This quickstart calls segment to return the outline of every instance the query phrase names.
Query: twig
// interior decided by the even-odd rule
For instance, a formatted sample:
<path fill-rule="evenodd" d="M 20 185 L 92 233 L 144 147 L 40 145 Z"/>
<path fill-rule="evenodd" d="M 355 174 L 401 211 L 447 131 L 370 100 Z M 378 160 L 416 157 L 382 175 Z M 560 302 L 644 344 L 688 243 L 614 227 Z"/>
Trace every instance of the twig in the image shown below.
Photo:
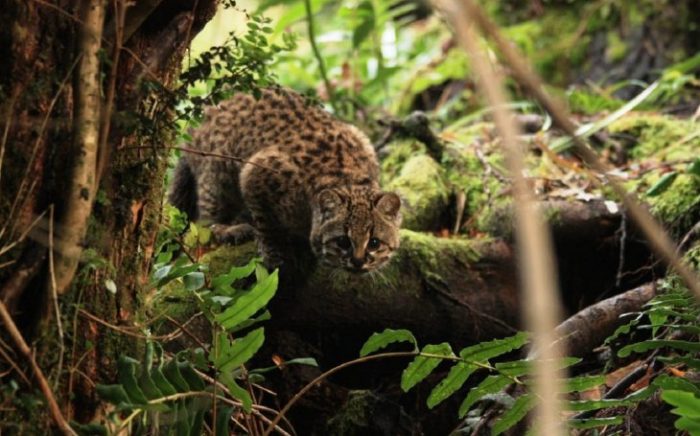
<path fill-rule="evenodd" d="M 294 404 L 307 392 L 317 384 L 332 375 L 348 367 L 369 361 L 387 358 L 402 357 L 412 357 L 419 354 L 416 352 L 413 351 L 409 352 L 396 352 L 382 353 L 363 357 L 346 362 L 331 369 L 321 374 L 307 384 L 289 400 L 272 421 L 263 434 L 263 436 L 268 436 Z M 439 357 L 444 359 L 444 356 Z"/>
<path fill-rule="evenodd" d="M 623 203 L 630 216 L 643 232 L 655 252 L 661 256 L 677 273 L 681 278 L 686 286 L 700 299 L 700 280 L 697 276 L 681 259 L 677 253 L 673 243 L 663 228 L 653 217 L 647 209 L 643 207 L 633 194 L 627 192 L 623 185 L 614 177 L 610 175 L 610 170 L 606 164 L 600 160 L 594 151 L 588 147 L 582 138 L 576 135 L 576 127 L 569 117 L 563 104 L 548 95 L 541 81 L 528 65 L 523 57 L 511 43 L 505 39 L 497 27 L 486 15 L 486 14 L 470 0 L 465 2 L 470 16 L 485 35 L 491 38 L 510 68 L 513 78 L 533 95 L 550 115 L 554 123 L 565 132 L 572 137 L 574 144 L 574 152 L 590 167 L 606 177 L 610 186 Z"/>
<path fill-rule="evenodd" d="M 0 356 L 4 358 L 7 363 L 14 369 L 23 381 L 29 386 L 33 385 L 25 373 L 20 368 L 5 349 L 4 347 L 0 346 Z"/>
<path fill-rule="evenodd" d="M 255 163 L 245 159 L 236 156 L 200 150 L 182 146 L 163 146 L 158 149 L 171 150 L 179 150 L 183 152 L 197 155 L 205 157 L 212 157 L 230 160 L 242 163 L 243 164 L 248 164 L 279 174 L 281 171 L 259 164 Z M 136 149 L 144 149 L 153 150 L 153 146 L 128 146 L 121 148 L 121 150 Z"/>
<path fill-rule="evenodd" d="M 65 350 L 64 341 L 64 332 L 61 318 L 61 314 L 58 301 L 57 289 L 55 275 L 53 244 L 54 226 L 54 206 L 52 203 L 49 208 L 49 247 L 48 254 L 49 260 L 50 290 L 55 313 L 59 339 L 59 354 L 57 368 L 57 376 L 54 382 L 53 389 L 57 389 L 60 380 Z"/>
<path fill-rule="evenodd" d="M 624 210 L 621 214 L 620 233 L 621 231 L 620 240 L 620 246 L 618 262 L 618 267 L 616 275 L 616 288 L 620 288 L 622 280 L 625 260 L 625 255 L 627 239 L 627 216 Z"/>
<path fill-rule="evenodd" d="M 41 369 L 38 365 L 33 357 L 31 350 L 25 341 L 13 320 L 4 303 L 0 300 L 0 316 L 6 329 L 20 351 L 28 361 L 31 366 L 40 388 L 45 397 L 48 404 L 50 414 L 63 434 L 68 435 L 77 435 L 63 416 L 53 394 L 53 393 Z"/>
<path fill-rule="evenodd" d="M 448 5 L 441 1 L 454 26 L 458 41 L 466 50 L 479 80 L 477 84 L 489 104 L 494 107 L 494 121 L 503 140 L 502 144 L 513 182 L 517 244 L 520 251 L 519 260 L 520 277 L 525 297 L 524 310 L 528 327 L 534 334 L 534 346 L 540 352 L 535 363 L 535 392 L 540 400 L 537 410 L 540 420 L 540 431 L 544 434 L 564 434 L 561 422 L 561 407 L 557 396 L 561 389 L 562 372 L 557 363 L 561 353 L 553 332 L 560 319 L 561 309 L 555 276 L 554 258 L 550 232 L 537 208 L 531 191 L 523 174 L 524 166 L 523 152 L 518 136 L 518 128 L 508 107 L 502 80 L 485 56 L 473 28 L 474 10 L 480 10 L 472 0 L 463 1 L 455 0 Z"/>
<path fill-rule="evenodd" d="M 70 187 L 66 196 L 65 212 L 61 218 L 61 234 L 56 261 L 56 278 L 57 292 L 60 296 L 67 290 L 75 274 L 82 249 L 81 244 L 86 232 L 88 219 L 91 214 L 95 190 L 97 157 L 99 144 L 101 104 L 100 93 L 101 89 L 99 52 L 101 47 L 101 39 L 105 14 L 104 0 L 83 2 L 81 14 L 85 22 L 80 41 L 80 50 L 82 56 L 78 70 L 79 85 L 76 93 L 75 102 L 76 113 L 74 125 L 76 153 L 81 158 L 76 160 L 71 172 Z"/>
<path fill-rule="evenodd" d="M 115 41 L 114 45 L 107 89 L 103 111 L 101 115 L 101 124 L 99 130 L 99 143 L 97 151 L 96 180 L 93 187 L 94 192 L 98 189 L 105 168 L 109 159 L 111 149 L 108 144 L 111 121 L 112 110 L 114 103 L 118 68 L 123 40 L 125 15 L 127 10 L 124 0 L 114 0 L 115 34 Z M 94 198 L 95 192 L 92 193 Z"/>
<path fill-rule="evenodd" d="M 310 0 L 304 0 L 309 41 L 314 55 L 318 64 L 319 70 L 329 97 L 329 102 L 333 110 L 333 112 L 337 114 L 337 110 L 334 90 L 329 80 L 323 59 L 316 42 L 313 13 Z"/>

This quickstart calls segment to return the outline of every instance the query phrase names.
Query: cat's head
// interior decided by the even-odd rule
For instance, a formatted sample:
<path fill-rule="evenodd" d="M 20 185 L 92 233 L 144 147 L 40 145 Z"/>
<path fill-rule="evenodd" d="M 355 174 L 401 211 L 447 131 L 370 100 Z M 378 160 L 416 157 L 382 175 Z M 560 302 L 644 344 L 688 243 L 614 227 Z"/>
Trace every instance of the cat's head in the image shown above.
<path fill-rule="evenodd" d="M 382 192 L 365 188 L 356 188 L 351 190 L 326 189 L 316 195 L 312 206 L 313 216 L 310 243 L 316 257 L 321 263 L 336 268 L 341 268 L 355 272 L 366 272 L 378 269 L 387 263 L 399 245 L 399 230 L 401 222 L 400 206 L 401 202 L 397 194 L 389 192 Z"/>

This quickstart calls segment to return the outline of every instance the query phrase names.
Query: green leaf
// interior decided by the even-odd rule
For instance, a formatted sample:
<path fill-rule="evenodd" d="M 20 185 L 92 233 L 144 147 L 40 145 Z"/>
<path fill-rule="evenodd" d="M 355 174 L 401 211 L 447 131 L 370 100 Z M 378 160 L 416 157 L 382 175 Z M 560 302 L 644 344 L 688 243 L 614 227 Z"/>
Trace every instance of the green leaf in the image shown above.
<path fill-rule="evenodd" d="M 580 429 L 589 429 L 604 426 L 619 425 L 624 422 L 624 416 L 616 416 L 614 417 L 597 418 L 587 419 L 572 419 L 568 421 L 569 426 L 573 428 Z"/>
<path fill-rule="evenodd" d="M 207 434 L 202 432 L 204 421 L 204 413 L 202 410 L 198 410 L 190 420 L 190 427 L 189 436 L 201 436 L 201 434 Z"/>
<path fill-rule="evenodd" d="M 689 392 L 672 390 L 664 390 L 661 395 L 662 399 L 667 403 L 676 407 L 670 411 L 681 417 L 675 423 L 676 428 L 683 431 L 687 431 L 692 435 L 700 434 L 700 398 Z"/>
<path fill-rule="evenodd" d="M 506 353 L 520 348 L 528 342 L 528 334 L 524 332 L 520 332 L 515 335 L 510 337 L 489 341 L 465 348 L 459 352 L 462 359 L 480 362 Z"/>
<path fill-rule="evenodd" d="M 215 436 L 228 436 L 233 433 L 229 433 L 229 421 L 234 410 L 232 406 L 221 406 L 217 411 L 215 426 Z"/>
<path fill-rule="evenodd" d="M 676 356 L 672 357 L 660 356 L 657 359 L 665 363 L 674 365 L 677 364 L 683 364 L 696 371 L 700 371 L 700 359 L 698 359 L 686 356 Z"/>
<path fill-rule="evenodd" d="M 74 421 L 70 421 L 70 425 L 72 429 L 76 431 L 80 436 L 108 436 L 108 431 L 103 425 L 94 423 L 84 424 L 79 423 Z"/>
<path fill-rule="evenodd" d="M 219 275 L 212 279 L 212 286 L 215 288 L 225 287 L 225 288 L 229 287 L 236 281 L 249 276 L 255 271 L 257 261 L 258 260 L 254 259 L 246 265 L 241 267 L 232 267 L 228 273 Z"/>
<path fill-rule="evenodd" d="M 270 320 L 271 316 L 270 311 L 266 310 L 253 318 L 251 318 L 242 322 L 237 326 L 228 330 L 229 333 L 234 333 L 241 330 L 245 329 L 263 321 Z"/>
<path fill-rule="evenodd" d="M 527 415 L 527 413 L 535 407 L 536 403 L 534 394 L 525 394 L 516 399 L 512 407 L 505 412 L 492 428 L 492 435 L 498 435 L 509 429 L 516 424 Z"/>
<path fill-rule="evenodd" d="M 427 404 L 430 409 L 434 408 L 438 404 L 446 399 L 460 389 L 472 373 L 476 371 L 479 367 L 471 363 L 459 362 L 453 366 L 448 374 L 431 392 L 427 400 Z"/>
<path fill-rule="evenodd" d="M 596 375 L 594 376 L 582 376 L 570 378 L 566 380 L 565 385 L 565 393 L 584 391 L 603 384 L 605 381 L 605 375 Z"/>
<path fill-rule="evenodd" d="M 203 390 L 207 387 L 204 382 L 198 374 L 193 369 L 189 362 L 178 362 L 178 368 L 180 373 L 182 377 L 186 382 L 191 390 L 195 391 L 199 391 Z"/>
<path fill-rule="evenodd" d="M 386 347 L 391 343 L 400 342 L 410 342 L 414 345 L 414 349 L 417 349 L 417 341 L 410 331 L 403 329 L 396 330 L 387 328 L 383 332 L 372 334 L 368 340 L 364 344 L 360 352 L 360 356 L 363 357 Z"/>
<path fill-rule="evenodd" d="M 688 166 L 686 171 L 690 174 L 700 177 L 700 158 L 697 158 Z"/>
<path fill-rule="evenodd" d="M 519 360 L 517 361 L 496 363 L 495 366 L 496 370 L 505 375 L 512 377 L 516 377 L 526 375 L 531 373 L 531 368 L 533 364 L 533 361 L 525 360 Z M 578 363 L 583 359 L 574 357 L 567 357 L 559 359 L 558 368 L 563 369 Z"/>
<path fill-rule="evenodd" d="M 511 383 L 512 380 L 500 374 L 498 375 L 490 375 L 474 388 L 472 388 L 467 396 L 460 406 L 459 411 L 459 417 L 463 418 L 472 406 L 478 401 L 486 395 L 495 393 L 500 391 Z"/>
<path fill-rule="evenodd" d="M 218 377 L 219 381 L 225 385 L 229 390 L 232 396 L 241 402 L 244 410 L 249 413 L 252 409 L 252 399 L 248 391 L 241 387 L 235 380 L 232 376 L 230 372 L 221 372 Z"/>
<path fill-rule="evenodd" d="M 696 352 L 700 351 L 700 342 L 694 342 L 678 340 L 648 340 L 629 345 L 622 348 L 618 351 L 618 356 L 623 358 L 629 356 L 632 352 L 639 353 L 645 352 L 649 350 L 667 347 L 692 352 Z"/>
<path fill-rule="evenodd" d="M 95 389 L 100 398 L 106 401 L 115 405 L 124 404 L 129 404 L 130 402 L 129 398 L 127 394 L 122 385 L 117 384 L 113 385 L 108 385 L 98 384 Z"/>
<path fill-rule="evenodd" d="M 652 386 L 641 389 L 621 399 L 582 400 L 572 401 L 567 402 L 567 406 L 569 410 L 580 412 L 583 411 L 595 410 L 604 408 L 622 406 L 629 406 L 649 397 L 655 392 L 656 388 Z"/>
<path fill-rule="evenodd" d="M 654 379 L 653 384 L 665 390 L 672 390 L 689 392 L 695 395 L 700 397 L 700 388 L 696 384 L 685 378 L 679 377 L 674 377 L 664 374 L 663 374 Z"/>
<path fill-rule="evenodd" d="M 215 360 L 215 366 L 221 371 L 227 371 L 239 367 L 250 359 L 258 350 L 264 342 L 264 328 L 261 327 L 248 333 L 245 337 L 237 339 L 230 344 L 226 344 L 218 350 L 219 355 Z"/>
<path fill-rule="evenodd" d="M 122 385 L 132 404 L 147 404 L 148 400 L 141 389 L 136 379 L 136 370 L 138 363 L 135 359 L 122 355 L 118 359 L 118 379 L 120 384 Z"/>
<path fill-rule="evenodd" d="M 176 388 L 168 381 L 163 373 L 160 368 L 156 367 L 151 369 L 150 374 L 153 381 L 155 385 L 161 393 L 165 396 L 176 394 L 177 392 Z"/>
<path fill-rule="evenodd" d="M 163 397 L 165 395 L 158 388 L 153 380 L 150 375 L 148 371 L 141 371 L 138 379 L 138 383 L 147 399 L 151 400 Z"/>
<path fill-rule="evenodd" d="M 441 362 L 443 359 L 436 357 L 428 357 L 420 355 L 414 359 L 402 373 L 401 382 L 401 388 L 406 392 L 428 376 Z M 439 344 L 430 344 L 425 346 L 421 353 L 438 355 L 448 357 L 454 355 L 448 342 Z"/>
<path fill-rule="evenodd" d="M 248 319 L 267 304 L 275 294 L 278 284 L 278 272 L 275 271 L 263 280 L 258 282 L 250 291 L 239 298 L 228 308 L 223 312 L 215 317 L 216 321 L 226 329 L 231 329 Z"/>
<path fill-rule="evenodd" d="M 618 109 L 607 116 L 592 123 L 583 125 L 577 129 L 575 133 L 577 137 L 586 138 L 605 128 L 632 110 L 650 96 L 658 87 L 660 83 L 658 80 L 650 85 L 631 100 Z M 556 153 L 560 153 L 570 148 L 573 144 L 572 137 L 564 137 L 554 141 L 549 145 L 550 149 Z"/>
<path fill-rule="evenodd" d="M 362 1 L 354 10 L 355 15 L 360 17 L 362 19 L 353 31 L 352 42 L 352 48 L 357 49 L 373 30 L 375 27 L 375 12 L 371 1 Z"/>
<path fill-rule="evenodd" d="M 646 195 L 650 197 L 657 196 L 661 194 L 667 190 L 671 185 L 678 175 L 677 171 L 671 171 L 662 176 L 655 184 L 646 191 Z"/>
<path fill-rule="evenodd" d="M 205 278 L 203 272 L 195 271 L 184 276 L 183 279 L 185 287 L 188 291 L 195 291 L 200 289 L 204 287 L 205 283 Z"/>
<path fill-rule="evenodd" d="M 179 392 L 186 392 L 190 390 L 189 386 L 185 379 L 182 376 L 180 372 L 178 363 L 177 363 L 176 359 L 172 359 L 167 362 L 162 371 L 164 375 L 170 384 Z"/>

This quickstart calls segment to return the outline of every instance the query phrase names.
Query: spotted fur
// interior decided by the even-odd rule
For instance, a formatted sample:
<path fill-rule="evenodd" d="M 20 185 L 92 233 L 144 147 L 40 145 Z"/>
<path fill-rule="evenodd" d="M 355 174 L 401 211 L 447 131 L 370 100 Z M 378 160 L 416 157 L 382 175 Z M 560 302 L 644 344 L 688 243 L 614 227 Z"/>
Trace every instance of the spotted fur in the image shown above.
<path fill-rule="evenodd" d="M 185 209 L 191 217 L 213 224 L 215 233 L 221 239 L 241 239 L 251 224 L 268 265 L 275 266 L 292 263 L 308 248 L 320 263 L 357 272 L 375 270 L 385 264 L 399 245 L 398 230 L 401 222 L 400 201 L 396 194 L 381 191 L 378 184 L 379 168 L 374 150 L 366 136 L 356 128 L 340 121 L 294 92 L 279 88 L 264 89 L 260 99 L 240 94 L 206 111 L 204 124 L 193 132 L 192 148 L 206 153 L 235 156 L 238 160 L 187 153 L 180 159 L 176 175 L 191 175 L 191 184 L 182 183 L 185 177 L 177 177 L 170 191 L 170 202 Z"/>

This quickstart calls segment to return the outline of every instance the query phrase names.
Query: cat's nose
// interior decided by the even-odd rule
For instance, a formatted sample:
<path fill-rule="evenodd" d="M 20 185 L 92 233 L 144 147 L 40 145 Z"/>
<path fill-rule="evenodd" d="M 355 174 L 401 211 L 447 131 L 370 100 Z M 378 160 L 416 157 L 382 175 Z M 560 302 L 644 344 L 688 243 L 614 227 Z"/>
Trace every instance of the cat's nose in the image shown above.
<path fill-rule="evenodd" d="M 364 264 L 364 259 L 355 257 L 352 257 L 351 259 L 351 263 L 354 267 L 359 268 Z"/>

